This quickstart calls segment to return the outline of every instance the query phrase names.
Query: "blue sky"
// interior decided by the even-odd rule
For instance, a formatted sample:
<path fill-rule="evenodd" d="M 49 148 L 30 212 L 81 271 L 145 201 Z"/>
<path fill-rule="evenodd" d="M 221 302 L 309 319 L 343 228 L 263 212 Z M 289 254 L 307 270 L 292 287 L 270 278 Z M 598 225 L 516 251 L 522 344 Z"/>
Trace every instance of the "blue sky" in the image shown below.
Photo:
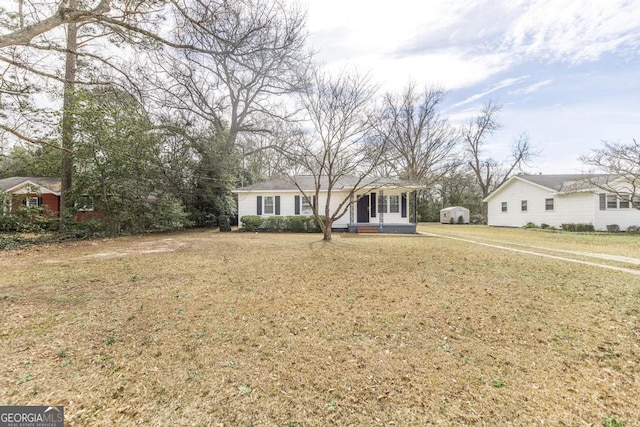
<path fill-rule="evenodd" d="M 578 160 L 579 156 L 602 146 L 602 140 L 629 142 L 640 137 L 640 0 L 604 0 L 487 0 L 301 0 L 302 5 L 308 7 L 310 41 L 320 60 L 330 69 L 352 67 L 369 72 L 384 90 L 400 90 L 410 79 L 422 84 L 442 86 L 447 92 L 443 113 L 454 122 L 467 121 L 487 101 L 494 100 L 504 106 L 497 118 L 504 127 L 491 138 L 487 151 L 497 159 L 506 158 L 511 141 L 523 132 L 527 133 L 538 155 L 525 171 L 536 173 L 571 173 L 589 171 Z"/>

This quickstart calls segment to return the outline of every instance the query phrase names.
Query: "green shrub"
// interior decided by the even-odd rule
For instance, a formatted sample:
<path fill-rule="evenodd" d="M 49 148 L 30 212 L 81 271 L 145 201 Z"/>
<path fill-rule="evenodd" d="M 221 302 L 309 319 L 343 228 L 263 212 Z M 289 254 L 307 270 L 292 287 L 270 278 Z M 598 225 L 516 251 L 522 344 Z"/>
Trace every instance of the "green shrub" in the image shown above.
<path fill-rule="evenodd" d="M 534 223 L 532 222 L 529 222 L 522 228 L 529 229 L 535 229 L 539 227 Z"/>
<path fill-rule="evenodd" d="M 71 224 L 65 229 L 65 233 L 68 234 L 74 238 L 80 239 L 89 237 L 104 236 L 109 235 L 105 231 L 105 227 L 102 221 L 98 218 L 92 218 L 92 219 L 75 222 Z"/>
<path fill-rule="evenodd" d="M 259 229 L 270 232 L 275 232 L 288 231 L 288 217 L 278 216 L 271 216 L 263 218 L 261 225 Z"/>
<path fill-rule="evenodd" d="M 630 233 L 636 233 L 640 232 L 640 226 L 635 225 L 633 226 L 629 226 L 626 231 Z"/>
<path fill-rule="evenodd" d="M 246 215 L 240 218 L 243 225 L 243 230 L 250 232 L 257 232 L 262 222 L 262 217 L 255 215 Z"/>
<path fill-rule="evenodd" d="M 152 200 L 146 208 L 144 212 L 144 230 L 163 231 L 169 231 L 178 230 L 193 224 L 188 219 L 188 215 L 179 199 L 172 195 L 168 194 L 162 194 Z"/>
<path fill-rule="evenodd" d="M 615 233 L 620 232 L 620 228 L 619 225 L 615 224 L 609 224 L 611 225 L 606 225 L 607 231 L 610 232 Z"/>
<path fill-rule="evenodd" d="M 592 224 L 582 223 L 564 223 L 566 224 L 562 224 L 562 230 L 570 232 L 592 232 L 596 230 Z"/>
<path fill-rule="evenodd" d="M 307 227 L 307 223 L 308 217 L 302 216 L 290 216 L 289 219 L 289 230 L 293 232 L 302 232 L 306 231 Z"/>
<path fill-rule="evenodd" d="M 49 223 L 57 221 L 57 219 L 44 215 L 40 207 L 21 207 L 10 214 L 0 214 L 0 231 L 38 233 L 56 226 Z"/>
<path fill-rule="evenodd" d="M 247 215 L 239 218 L 243 225 L 242 230 L 250 232 L 264 231 L 267 232 L 319 232 L 320 228 L 317 224 L 313 216 L 267 216 Z M 321 220 L 324 221 L 326 217 L 320 216 Z"/>
<path fill-rule="evenodd" d="M 591 224 L 582 223 L 578 223 L 577 225 L 576 223 L 576 231 L 579 232 L 591 232 L 595 231 L 595 229 L 593 225 Z"/>
<path fill-rule="evenodd" d="M 0 250 L 9 249 L 13 249 L 28 246 L 33 244 L 31 241 L 22 237 L 14 235 L 5 235 L 7 236 L 0 235 Z M 1 216 L 0 219 L 1 221 Z"/>

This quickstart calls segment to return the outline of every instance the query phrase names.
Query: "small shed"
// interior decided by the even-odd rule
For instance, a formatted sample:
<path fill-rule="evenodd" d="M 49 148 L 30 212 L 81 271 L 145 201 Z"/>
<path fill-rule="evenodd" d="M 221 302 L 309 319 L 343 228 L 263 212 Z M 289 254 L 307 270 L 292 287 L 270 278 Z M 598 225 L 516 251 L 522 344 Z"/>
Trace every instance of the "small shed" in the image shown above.
<path fill-rule="evenodd" d="M 448 207 L 440 210 L 440 222 L 444 224 L 469 224 L 470 220 L 470 213 L 469 209 L 464 207 L 458 206 Z"/>

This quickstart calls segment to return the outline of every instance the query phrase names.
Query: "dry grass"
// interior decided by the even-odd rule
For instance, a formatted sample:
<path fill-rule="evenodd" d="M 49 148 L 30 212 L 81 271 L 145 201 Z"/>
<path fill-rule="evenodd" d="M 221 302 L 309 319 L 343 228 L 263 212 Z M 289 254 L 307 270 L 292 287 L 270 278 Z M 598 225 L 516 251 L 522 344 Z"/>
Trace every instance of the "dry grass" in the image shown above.
<path fill-rule="evenodd" d="M 640 258 L 640 235 L 636 233 L 616 233 L 594 232 L 589 233 L 565 232 L 551 230 L 463 225 L 452 225 L 433 223 L 419 224 L 418 231 L 428 233 L 453 235 L 468 238 L 477 238 L 498 243 L 506 242 L 519 245 L 588 252 L 597 252 L 607 254 L 625 256 L 634 255 Z"/>
<path fill-rule="evenodd" d="M 637 276 L 432 237 L 337 235 L 331 244 L 320 243 L 318 235 L 286 235 L 202 232 L 50 245 L 0 253 L 1 360 L 0 371 L 0 404 L 64 404 L 67 425 L 398 425 L 600 425 L 609 418 L 634 426 L 640 413 L 640 284 Z"/>

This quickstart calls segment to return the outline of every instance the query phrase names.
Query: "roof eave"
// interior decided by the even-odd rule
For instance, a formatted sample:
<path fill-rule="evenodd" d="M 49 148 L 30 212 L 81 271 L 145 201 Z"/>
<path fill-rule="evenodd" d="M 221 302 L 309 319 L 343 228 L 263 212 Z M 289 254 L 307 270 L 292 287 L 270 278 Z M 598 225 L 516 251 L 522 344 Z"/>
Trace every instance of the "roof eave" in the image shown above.
<path fill-rule="evenodd" d="M 61 192 L 53 190 L 40 184 L 35 183 L 31 181 L 27 180 L 20 183 L 6 190 L 4 190 L 8 193 L 12 193 L 17 190 L 25 186 L 30 185 L 34 187 L 36 187 L 41 190 L 44 189 L 49 194 L 53 194 L 57 196 L 61 196 Z M 42 191 L 38 192 L 42 193 Z"/>

